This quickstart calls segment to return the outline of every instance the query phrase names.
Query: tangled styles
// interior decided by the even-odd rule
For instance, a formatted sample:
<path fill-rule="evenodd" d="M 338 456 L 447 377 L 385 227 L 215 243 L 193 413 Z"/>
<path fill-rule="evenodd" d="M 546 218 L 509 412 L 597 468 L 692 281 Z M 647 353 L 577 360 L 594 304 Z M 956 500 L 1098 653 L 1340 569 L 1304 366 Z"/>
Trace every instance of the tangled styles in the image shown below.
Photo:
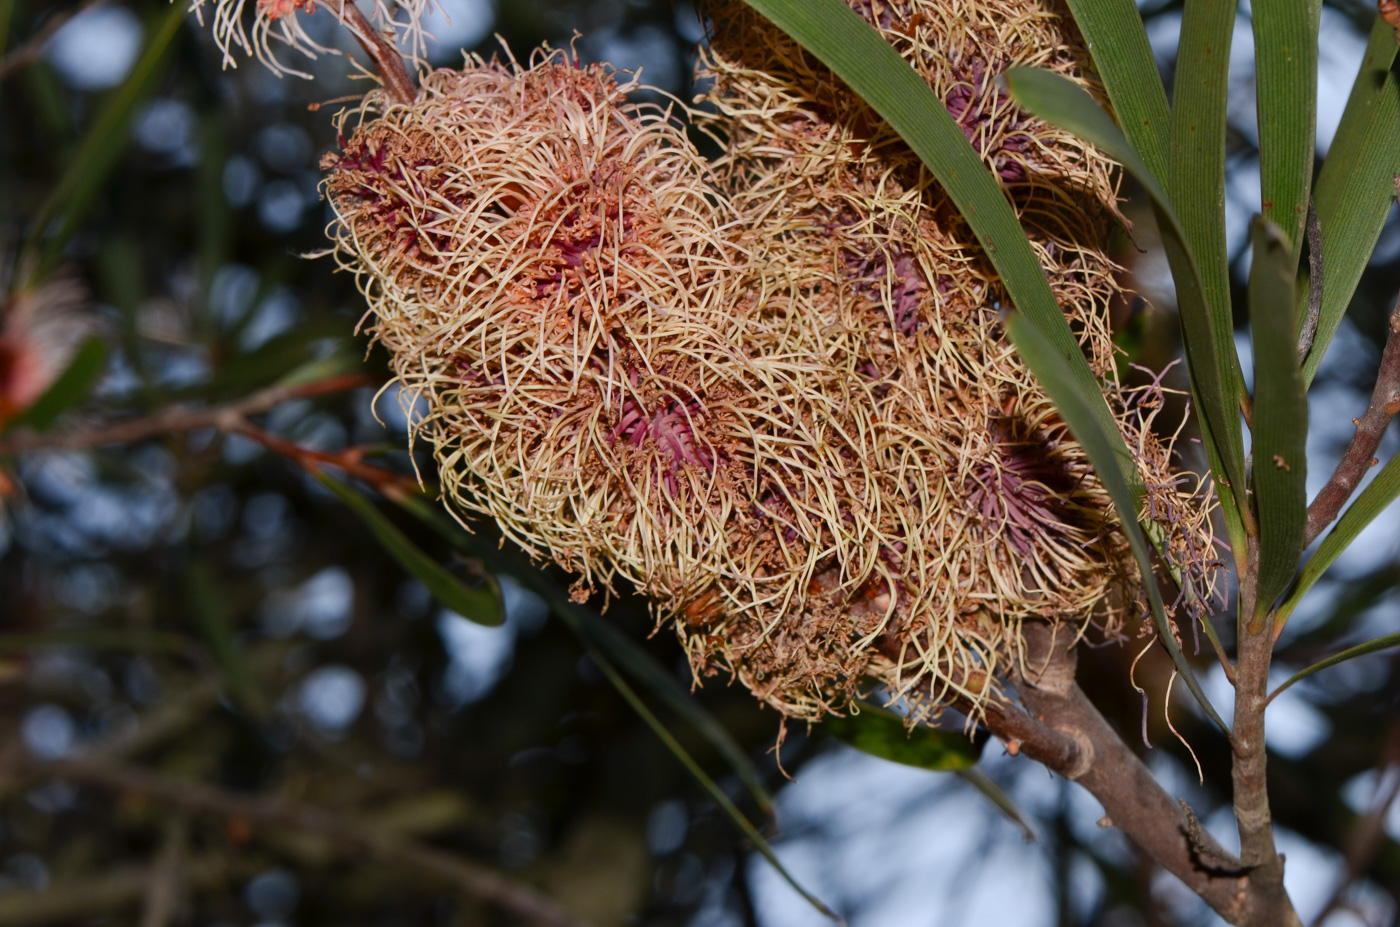
<path fill-rule="evenodd" d="M 342 53 L 332 45 L 327 45 L 336 32 L 335 20 L 341 17 L 346 0 L 189 0 L 189 7 L 202 25 L 208 12 L 212 35 L 222 54 L 224 67 L 237 67 L 237 50 L 255 58 L 275 73 L 310 78 L 310 74 L 284 61 L 276 52 L 279 46 L 307 60 Z M 374 28 L 395 37 L 396 44 L 420 62 L 426 53 L 426 39 L 421 20 L 436 4 L 435 0 L 373 0 L 368 17 Z M 317 12 L 318 6 L 325 8 L 316 27 L 309 28 L 304 19 Z M 252 6 L 252 28 L 245 24 L 245 15 Z"/>
<path fill-rule="evenodd" d="M 959 215 L 900 141 L 785 37 L 743 10 L 726 8 L 704 67 L 714 80 L 707 125 L 728 147 L 715 166 L 701 158 L 669 110 L 627 101 L 636 84 L 558 53 L 537 53 L 527 66 L 470 58 L 462 70 L 428 73 L 413 105 L 392 104 L 379 92 L 342 118 L 342 150 L 324 161 L 338 260 L 358 276 L 371 308 L 366 327 L 390 352 L 405 398 L 427 400 L 414 434 L 433 447 L 446 497 L 457 512 L 489 515 L 524 549 L 581 574 L 576 594 L 633 582 L 679 630 L 699 675 L 727 669 L 785 715 L 811 719 L 845 707 L 872 678 L 924 718 L 959 694 L 974 708 L 994 693 L 997 668 L 1020 657 L 1020 622 L 1039 619 L 1114 629 L 1139 603 L 1139 579 L 1107 497 L 1083 453 L 1000 334 L 1000 286 Z M 984 24 L 1000 14 L 969 4 L 867 2 L 853 4 L 916 63 L 1011 195 L 1088 356 L 1100 375 L 1113 371 L 1105 308 L 1116 287 L 1102 247 L 1115 204 L 1112 167 L 1094 152 L 1033 121 L 996 95 L 994 76 L 1010 63 L 1040 63 L 1062 26 L 1051 11 L 1025 11 L 1020 47 Z M 1213 581 L 1205 507 L 1170 475 L 1168 450 L 1146 427 L 1161 404 L 1147 397 L 1120 412 L 1158 511 L 1167 513 L 1205 593 Z M 961 54 L 946 62 L 933 53 L 941 28 Z M 1068 57 L 1062 69 L 1083 80 L 1079 61 Z"/>

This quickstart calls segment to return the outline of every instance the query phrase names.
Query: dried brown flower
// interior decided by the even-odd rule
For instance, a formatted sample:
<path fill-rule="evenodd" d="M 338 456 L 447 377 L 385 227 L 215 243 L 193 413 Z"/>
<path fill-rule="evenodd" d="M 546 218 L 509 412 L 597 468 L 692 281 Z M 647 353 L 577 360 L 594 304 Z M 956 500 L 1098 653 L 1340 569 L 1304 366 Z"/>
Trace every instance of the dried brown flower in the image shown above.
<path fill-rule="evenodd" d="M 527 66 L 471 58 L 462 70 L 429 73 L 415 103 L 397 106 L 379 92 L 342 119 L 342 152 L 325 160 L 338 260 L 359 275 L 371 308 L 366 327 L 391 353 L 404 396 L 428 400 L 414 436 L 432 445 L 446 496 L 458 512 L 487 514 L 524 549 L 582 574 L 578 594 L 625 579 L 656 600 L 660 619 L 673 619 L 701 675 L 725 668 L 786 715 L 812 719 L 846 706 L 873 677 L 925 717 L 958 692 L 976 705 L 992 695 L 997 668 L 1020 658 L 1020 622 L 1043 619 L 1114 628 L 1137 603 L 1137 574 L 1106 494 L 1059 417 L 1001 336 L 1000 284 L 956 211 L 899 139 L 786 37 L 736 8 L 708 57 L 716 113 L 705 121 L 727 144 L 727 155 L 713 167 L 701 158 L 670 110 L 627 101 L 636 84 L 558 52 L 539 52 Z M 992 77 L 1008 64 L 1047 60 L 1084 81 L 1083 58 L 1056 49 L 1069 40 L 1063 20 L 1034 6 L 1008 27 L 974 4 L 877 3 L 856 4 L 928 78 L 1011 195 L 1094 369 L 1113 375 L 1105 306 L 1117 287 L 1102 245 L 1116 206 L 1113 166 L 1084 145 L 1026 117 L 998 95 Z M 1157 507 L 1191 536 L 1172 548 L 1193 565 L 1211 551 L 1203 505 L 1172 480 L 1167 448 L 1153 437 L 1140 410 L 1119 405 Z M 962 49 L 945 61 L 934 48 Z"/>

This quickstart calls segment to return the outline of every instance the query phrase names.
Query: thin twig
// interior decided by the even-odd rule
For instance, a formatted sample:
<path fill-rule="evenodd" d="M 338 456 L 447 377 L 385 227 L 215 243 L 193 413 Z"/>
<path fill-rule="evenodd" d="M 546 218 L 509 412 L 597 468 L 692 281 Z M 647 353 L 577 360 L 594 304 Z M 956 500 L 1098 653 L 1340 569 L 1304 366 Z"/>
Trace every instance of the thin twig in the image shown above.
<path fill-rule="evenodd" d="M 160 849 L 151 869 L 151 876 L 140 921 L 140 927 L 168 927 L 176 912 L 183 884 L 183 872 L 187 842 L 187 823 L 183 816 L 176 816 L 167 822 L 163 830 Z"/>
<path fill-rule="evenodd" d="M 134 905 L 144 897 L 152 877 L 151 867 L 118 865 L 106 867 L 100 874 L 88 877 L 59 876 L 42 891 L 12 889 L 0 895 L 0 922 L 9 927 L 23 927 L 51 923 L 88 922 L 99 916 L 114 922 L 113 914 Z M 190 890 L 215 890 L 252 876 L 256 871 L 247 860 L 212 851 L 188 860 L 184 868 L 184 884 Z"/>
<path fill-rule="evenodd" d="M 1323 291 L 1323 243 L 1319 219 L 1313 202 L 1310 197 L 1308 205 L 1305 228 L 1309 251 L 1309 285 L 1306 314 L 1299 334 L 1298 355 L 1300 361 L 1306 358 L 1313 345 L 1320 316 Z"/>
<path fill-rule="evenodd" d="M 1311 543 L 1337 516 L 1368 470 L 1378 462 L 1374 456 L 1392 419 L 1400 410 L 1400 296 L 1389 318 L 1388 334 L 1377 376 L 1377 380 L 1366 412 L 1361 418 L 1353 419 L 1356 431 L 1346 451 L 1331 477 L 1309 506 L 1305 543 Z"/>
<path fill-rule="evenodd" d="M 30 64 L 41 55 L 50 38 L 69 21 L 74 17 L 88 10 L 105 4 L 109 0 L 83 0 L 72 8 L 52 14 L 31 37 L 0 60 L 0 82 Z"/>
<path fill-rule="evenodd" d="M 1369 811 L 1356 824 L 1349 838 L 1346 853 L 1346 864 L 1330 897 L 1314 921 L 1314 927 L 1321 927 L 1330 915 L 1342 907 L 1348 889 L 1367 869 L 1382 847 L 1385 836 L 1385 826 L 1392 806 L 1400 795 L 1400 766 L 1396 765 L 1400 757 L 1400 725 L 1391 725 L 1383 757 L 1377 771 L 1376 797 Z"/>
<path fill-rule="evenodd" d="M 216 428 L 227 431 L 236 430 L 248 416 L 265 412 L 285 401 L 341 392 L 374 382 L 367 374 L 349 374 L 294 386 L 268 388 L 224 406 L 171 406 L 151 416 L 87 428 L 52 433 L 20 432 L 0 438 L 0 457 L 46 450 L 85 450 L 105 445 L 135 442 L 162 435 L 185 432 L 205 428 Z"/>
<path fill-rule="evenodd" d="M 233 428 L 233 432 L 255 441 L 272 451 L 290 459 L 313 473 L 320 473 L 326 465 L 333 466 L 370 485 L 379 493 L 391 499 L 402 499 L 405 495 L 417 492 L 419 487 L 415 478 L 362 462 L 363 448 L 353 447 L 335 452 L 319 451 L 301 446 L 243 422 Z"/>
<path fill-rule="evenodd" d="M 118 792 L 135 792 L 191 813 L 209 814 L 301 830 L 321 835 L 342 852 L 358 852 L 448 881 L 469 895 L 489 902 L 523 922 L 550 927 L 584 927 L 583 923 L 536 890 L 478 863 L 397 836 L 388 831 L 353 821 L 349 816 L 296 801 L 235 793 L 204 784 L 160 774 L 136 766 L 78 760 L 43 761 L 25 757 L 19 762 L 23 771 L 39 773 Z"/>

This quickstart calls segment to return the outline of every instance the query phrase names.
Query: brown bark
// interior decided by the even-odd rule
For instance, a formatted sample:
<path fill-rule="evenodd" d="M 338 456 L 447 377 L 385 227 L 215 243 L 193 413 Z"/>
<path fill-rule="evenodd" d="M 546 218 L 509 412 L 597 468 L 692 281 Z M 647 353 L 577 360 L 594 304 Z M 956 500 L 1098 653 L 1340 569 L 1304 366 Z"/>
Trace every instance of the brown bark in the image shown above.
<path fill-rule="evenodd" d="M 987 711 L 986 723 L 992 732 L 1019 751 L 1088 789 L 1104 806 L 1108 823 L 1121 829 L 1143 852 L 1180 879 L 1226 920 L 1241 927 L 1288 927 L 1300 924 L 1281 885 L 1282 859 L 1276 855 L 1251 867 L 1227 852 L 1204 830 L 1184 803 L 1169 795 L 1074 682 L 1075 658 L 1070 634 L 1043 624 L 1026 625 L 1026 672 L 1012 681 L 1027 710 L 1003 702 Z"/>
<path fill-rule="evenodd" d="M 1367 471 L 1376 463 L 1375 454 L 1393 417 L 1400 412 L 1400 299 L 1389 317 L 1388 336 L 1371 398 L 1364 416 L 1353 420 L 1356 431 L 1334 473 L 1309 506 L 1305 544 L 1311 543 L 1337 516 Z"/>

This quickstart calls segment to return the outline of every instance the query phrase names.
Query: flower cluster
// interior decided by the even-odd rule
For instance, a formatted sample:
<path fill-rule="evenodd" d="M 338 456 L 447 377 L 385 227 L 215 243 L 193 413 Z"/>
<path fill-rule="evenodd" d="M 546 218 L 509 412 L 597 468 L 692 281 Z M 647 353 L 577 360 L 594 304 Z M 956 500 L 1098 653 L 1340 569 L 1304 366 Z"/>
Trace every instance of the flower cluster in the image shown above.
<path fill-rule="evenodd" d="M 366 327 L 390 352 L 405 397 L 427 401 L 414 435 L 433 447 L 446 498 L 456 512 L 489 516 L 519 545 L 579 573 L 578 595 L 625 580 L 652 598 L 686 643 L 698 676 L 725 669 L 786 715 L 810 719 L 843 707 L 873 678 L 925 717 L 956 696 L 975 708 L 993 694 L 998 667 L 1021 658 L 1019 626 L 1032 619 L 1114 630 L 1140 604 L 1140 580 L 1107 495 L 1072 436 L 1002 335 L 1002 285 L 955 207 L 900 139 L 814 59 L 736 0 L 711 5 L 718 29 L 702 59 L 711 107 L 694 117 L 726 147 L 713 165 L 700 156 L 672 109 L 629 101 L 636 83 L 558 52 L 538 52 L 527 65 L 470 58 L 462 69 L 427 73 L 411 106 L 374 92 L 343 118 L 341 150 L 324 161 L 338 260 L 358 275 L 370 306 Z M 1142 406 L 1117 396 L 1106 306 L 1118 290 L 1104 243 L 1116 213 L 1116 172 L 1102 154 L 1018 110 L 994 79 L 1011 64 L 1046 65 L 1096 91 L 1073 27 L 1048 0 L 1010 5 L 974 0 L 849 0 L 925 78 L 1007 191 L 1092 366 L 1107 379 L 1156 511 L 1180 537 L 1168 543 L 1194 582 L 1210 587 L 1213 553 L 1203 496 L 1182 488 Z"/>

